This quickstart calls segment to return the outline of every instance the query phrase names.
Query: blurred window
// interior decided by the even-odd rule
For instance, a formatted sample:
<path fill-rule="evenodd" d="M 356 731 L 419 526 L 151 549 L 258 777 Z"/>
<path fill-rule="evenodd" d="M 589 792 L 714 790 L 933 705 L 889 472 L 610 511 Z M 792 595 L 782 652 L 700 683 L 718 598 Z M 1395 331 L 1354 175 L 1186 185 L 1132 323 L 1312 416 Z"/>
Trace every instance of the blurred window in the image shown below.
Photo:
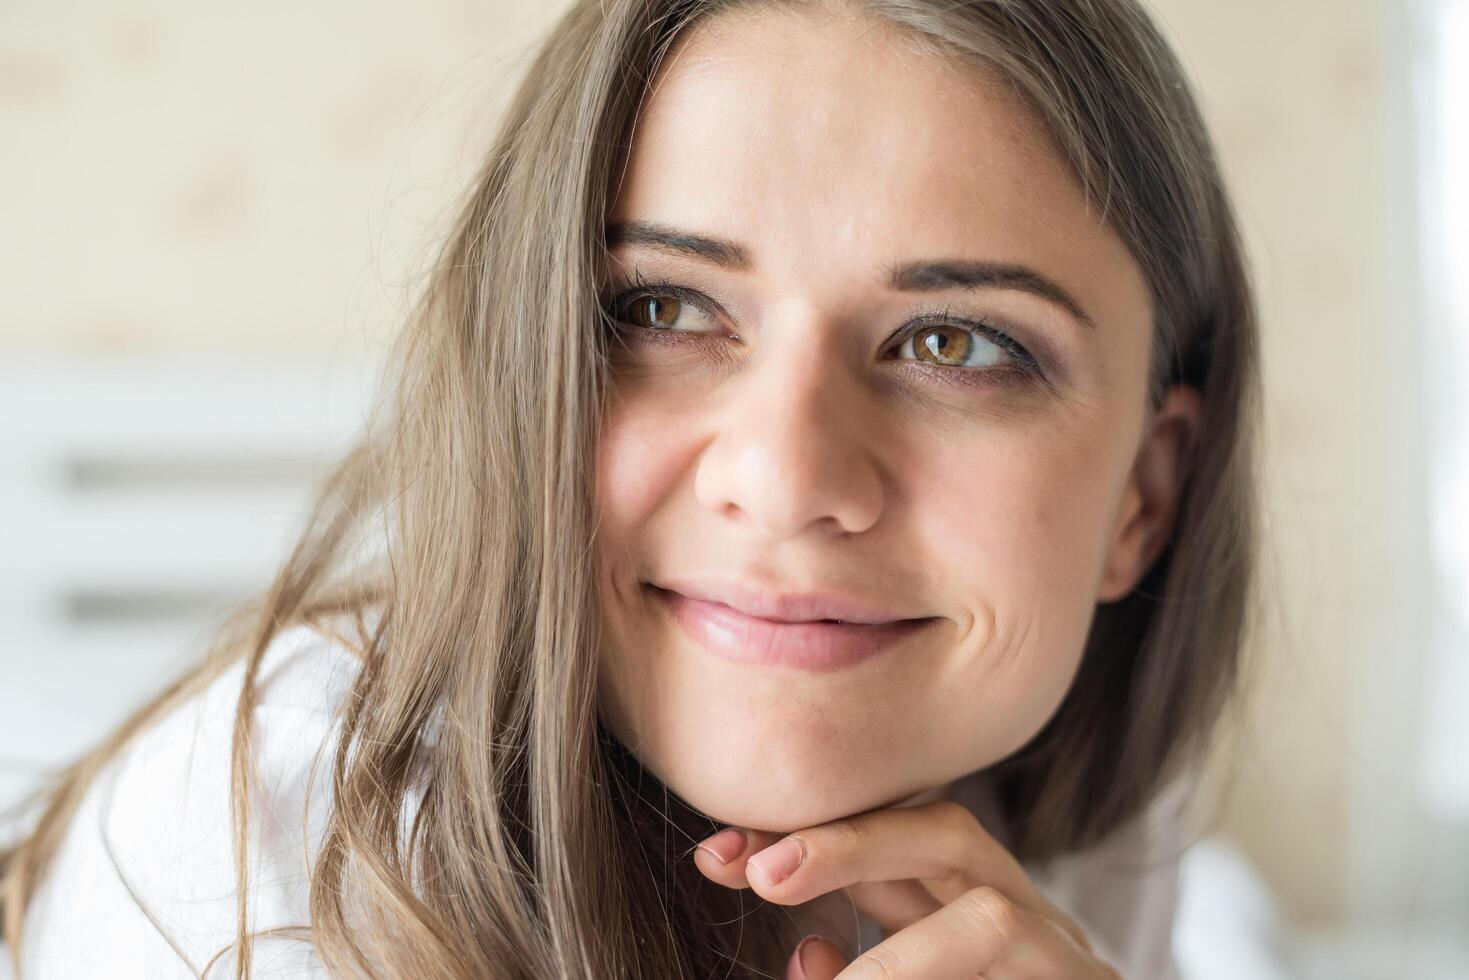
<path fill-rule="evenodd" d="M 1433 590 L 1426 607 L 1433 610 L 1425 721 L 1422 781 L 1427 807 L 1443 819 L 1469 818 L 1469 766 L 1464 763 L 1464 748 L 1469 745 L 1469 558 L 1469 368 L 1469 0 L 1431 0 L 1421 36 L 1431 54 L 1420 66 L 1416 80 L 1423 113 L 1424 149 L 1420 216 L 1424 233 L 1425 309 L 1428 315 L 1424 332 L 1429 484 L 1429 531 L 1434 565 Z"/>

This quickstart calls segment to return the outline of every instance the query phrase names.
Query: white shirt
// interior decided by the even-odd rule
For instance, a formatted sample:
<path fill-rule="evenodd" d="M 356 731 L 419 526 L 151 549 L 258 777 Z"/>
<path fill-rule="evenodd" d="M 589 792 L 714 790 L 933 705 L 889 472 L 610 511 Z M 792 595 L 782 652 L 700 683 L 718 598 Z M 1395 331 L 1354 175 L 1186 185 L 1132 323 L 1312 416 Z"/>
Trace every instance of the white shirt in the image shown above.
<path fill-rule="evenodd" d="M 244 666 L 236 664 L 129 744 L 90 787 L 25 918 L 21 955 L 23 980 L 103 977 L 144 980 L 231 976 L 236 925 L 236 885 L 229 795 L 231 734 Z M 361 662 L 342 636 L 357 644 L 357 631 L 346 616 L 321 631 L 301 623 L 274 637 L 261 664 L 254 739 L 258 778 L 252 792 L 249 899 L 251 931 L 308 922 L 308 883 L 331 798 L 329 776 L 339 723 L 337 713 Z M 1139 822 L 1099 848 L 1026 869 L 1040 891 L 1083 925 L 1098 954 L 1129 980 L 1177 980 L 1170 947 L 1181 851 L 1192 841 L 1185 786 L 1176 783 Z M 254 941 L 252 976 L 263 978 L 325 978 L 327 974 L 309 941 L 262 936 Z M 1002 842 L 1006 840 L 984 783 L 966 779 L 949 788 Z M 873 924 L 864 918 L 862 950 L 874 944 Z"/>
<path fill-rule="evenodd" d="M 131 980 L 233 976 L 232 949 L 204 974 L 211 958 L 234 942 L 236 931 L 236 884 L 230 804 L 230 746 L 244 665 L 235 663 L 199 694 L 144 731 L 101 773 L 80 806 L 24 920 L 20 951 L 22 980 L 113 978 Z M 252 792 L 249 899 L 251 930 L 308 922 L 307 876 L 331 797 L 329 776 L 338 724 L 336 714 L 360 662 L 351 650 L 301 623 L 274 636 L 261 665 L 254 737 L 258 778 Z M 267 978 L 325 978 L 327 974 L 309 943 L 262 937 L 254 943 L 252 976 Z"/>

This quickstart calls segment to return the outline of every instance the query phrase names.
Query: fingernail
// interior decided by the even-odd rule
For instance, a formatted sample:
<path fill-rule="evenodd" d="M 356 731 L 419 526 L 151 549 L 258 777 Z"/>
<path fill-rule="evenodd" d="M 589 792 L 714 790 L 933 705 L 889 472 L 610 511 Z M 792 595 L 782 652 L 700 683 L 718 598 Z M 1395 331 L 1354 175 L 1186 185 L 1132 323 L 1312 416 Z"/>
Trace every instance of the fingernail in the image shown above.
<path fill-rule="evenodd" d="M 797 980 L 806 980 L 810 975 L 804 960 L 805 949 L 813 940 L 826 938 L 818 934 L 811 934 L 802 939 L 796 948 L 796 956 Z"/>
<path fill-rule="evenodd" d="M 746 866 L 755 866 L 770 884 L 776 884 L 785 879 L 798 868 L 805 856 L 805 850 L 800 838 L 789 837 L 761 851 L 750 859 Z"/>
<path fill-rule="evenodd" d="M 737 828 L 727 828 L 697 844 L 698 849 L 705 851 L 721 864 L 726 864 L 740 854 L 748 844 L 745 832 Z"/>

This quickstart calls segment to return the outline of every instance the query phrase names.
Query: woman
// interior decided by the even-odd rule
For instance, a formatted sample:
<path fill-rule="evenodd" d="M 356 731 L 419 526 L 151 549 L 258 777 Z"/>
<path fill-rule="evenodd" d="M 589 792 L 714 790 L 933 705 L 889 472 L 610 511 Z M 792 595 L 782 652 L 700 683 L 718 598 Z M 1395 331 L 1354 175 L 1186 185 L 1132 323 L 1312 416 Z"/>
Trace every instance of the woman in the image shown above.
<path fill-rule="evenodd" d="M 63 776 L 6 870 L 6 920 L 24 980 L 36 974 L 455 977 L 1166 977 L 1172 876 L 1187 833 L 1171 820 L 1234 688 L 1255 547 L 1256 322 L 1229 203 L 1183 72 L 1132 0 L 883 0 L 752 4 L 599 0 L 569 10 L 529 72 L 389 364 L 382 412 L 322 493 L 312 522 L 267 596 L 243 612 L 209 659 Z"/>

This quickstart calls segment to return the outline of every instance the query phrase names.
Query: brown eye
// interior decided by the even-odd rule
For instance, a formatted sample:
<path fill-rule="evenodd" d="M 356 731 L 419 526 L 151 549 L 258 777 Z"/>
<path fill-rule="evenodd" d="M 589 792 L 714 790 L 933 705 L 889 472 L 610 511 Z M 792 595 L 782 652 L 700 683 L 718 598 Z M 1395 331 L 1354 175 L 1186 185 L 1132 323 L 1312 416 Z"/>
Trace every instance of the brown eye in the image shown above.
<path fill-rule="evenodd" d="M 996 343 L 979 337 L 972 328 L 954 324 L 934 324 L 921 327 L 910 335 L 900 349 L 900 353 L 910 346 L 916 359 L 949 367 L 974 367 L 999 366 L 1015 363 L 1016 358 Z"/>
<path fill-rule="evenodd" d="M 635 297 L 629 307 L 631 314 L 630 322 L 636 325 L 651 328 L 662 328 L 671 326 L 677 321 L 683 302 L 677 298 L 652 295 Z"/>
<path fill-rule="evenodd" d="M 679 287 L 663 287 L 645 286 L 621 294 L 612 301 L 610 311 L 613 319 L 628 326 L 658 333 L 718 334 L 720 326 L 700 301 L 682 295 Z M 701 327 L 699 319 L 706 321 Z"/>

